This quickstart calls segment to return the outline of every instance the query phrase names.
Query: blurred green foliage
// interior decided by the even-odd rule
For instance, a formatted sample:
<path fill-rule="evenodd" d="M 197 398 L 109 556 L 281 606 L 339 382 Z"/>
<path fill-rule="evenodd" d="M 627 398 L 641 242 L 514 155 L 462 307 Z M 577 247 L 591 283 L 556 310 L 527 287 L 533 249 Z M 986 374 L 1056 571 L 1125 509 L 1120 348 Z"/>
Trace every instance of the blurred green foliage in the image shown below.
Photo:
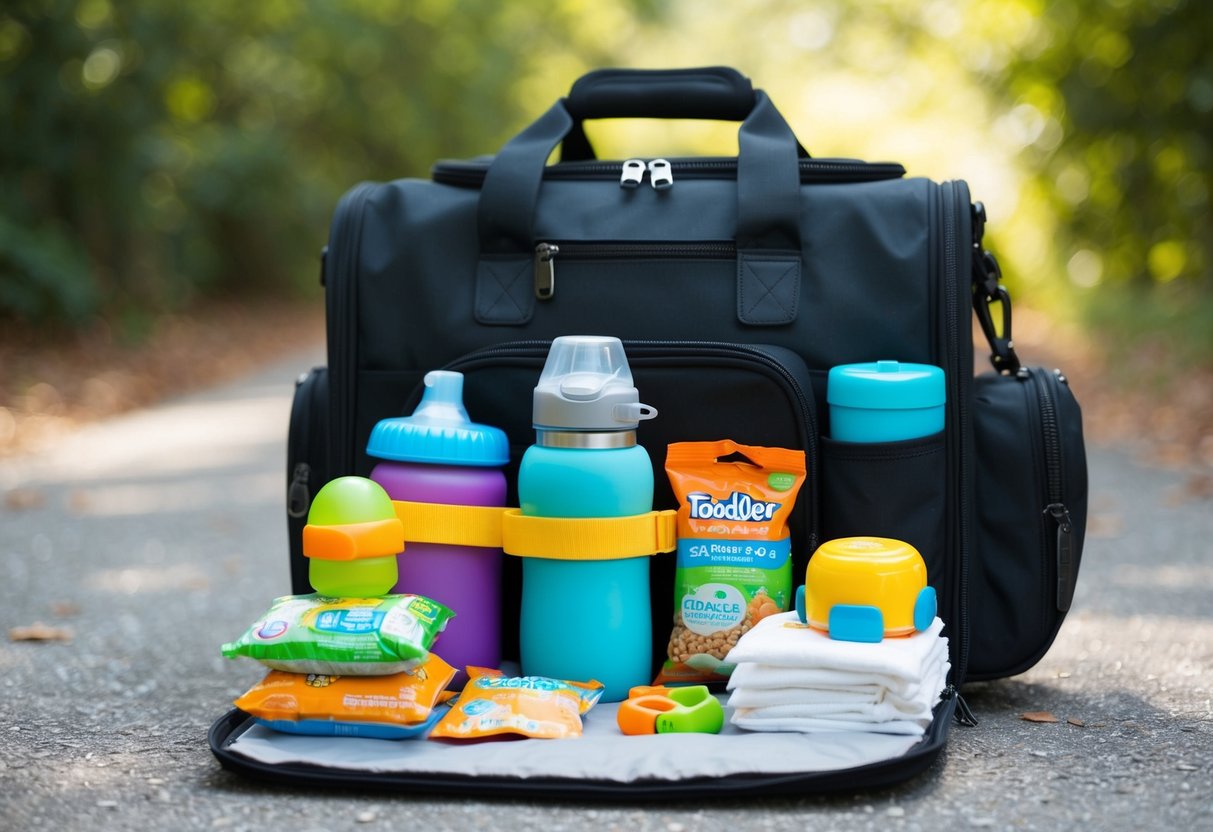
<path fill-rule="evenodd" d="M 434 159 L 491 153 L 588 69 L 606 65 L 652 66 L 734 64 L 768 91 L 813 153 L 904 160 L 912 174 L 967 178 L 990 209 L 989 235 L 1018 298 L 1081 311 L 1102 328 L 1143 338 L 1164 334 L 1199 360 L 1213 362 L 1213 49 L 1213 3 L 1185 0 L 876 0 L 861 4 L 840 0 L 741 0 L 708 6 L 694 0 L 541 0 L 528 4 L 469 0 L 213 0 L 203 3 L 120 3 L 113 0 L 9 0 L 0 17 L 0 249 L 0 318 L 73 323 L 98 314 L 126 319 L 141 310 L 182 307 L 200 297 L 252 291 L 297 291 L 315 284 L 315 258 L 337 197 L 358 180 L 425 175 Z M 615 155 L 735 151 L 734 125 L 608 124 L 592 124 L 595 145 Z"/>
<path fill-rule="evenodd" d="M 1213 361 L 1213 49 L 1213 4 L 1196 0 L 1052 0 L 1046 3 L 988 0 L 987 10 L 1004 17 L 1018 7 L 1033 12 L 1021 48 L 987 73 L 988 85 L 1009 110 L 1008 128 L 1024 132 L 1023 164 L 1034 174 L 1027 185 L 1049 209 L 1053 231 L 1051 273 L 1067 276 L 1088 320 L 1130 346 L 1145 338 L 1168 341 L 1169 353 L 1185 359 Z"/>
<path fill-rule="evenodd" d="M 282 291 L 316 283 L 318 253 L 335 199 L 357 180 L 425 174 L 436 157 L 489 153 L 528 117 L 566 89 L 569 78 L 608 60 L 613 39 L 592 34 L 621 13 L 574 0 L 537 15 L 522 5 L 483 0 L 285 0 L 121 3 L 108 0 L 15 0 L 0 10 L 0 140 L 0 319 L 79 322 L 91 315 L 182 307 L 200 295 L 246 291 Z M 626 6 L 628 21 L 644 10 L 640 2 Z"/>

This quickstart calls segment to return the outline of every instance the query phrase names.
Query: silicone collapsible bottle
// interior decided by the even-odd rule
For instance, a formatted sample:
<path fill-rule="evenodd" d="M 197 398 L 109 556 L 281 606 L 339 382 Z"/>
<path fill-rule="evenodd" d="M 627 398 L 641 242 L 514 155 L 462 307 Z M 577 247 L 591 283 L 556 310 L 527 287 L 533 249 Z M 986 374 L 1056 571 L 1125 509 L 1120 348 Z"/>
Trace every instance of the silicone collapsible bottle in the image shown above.
<path fill-rule="evenodd" d="M 562 518 L 615 517 L 645 514 L 652 509 L 653 473 L 649 454 L 635 442 L 638 421 L 656 416 L 656 410 L 640 403 L 621 342 L 615 337 L 565 336 L 554 340 L 534 395 L 533 423 L 538 437 L 522 458 L 518 484 L 521 512 L 525 515 Z M 652 656 L 648 556 L 599 560 L 528 557 L 522 559 L 523 576 L 520 641 L 523 674 L 581 681 L 596 679 L 604 684 L 604 701 L 625 700 L 630 687 L 650 681 Z"/>
<path fill-rule="evenodd" d="M 472 422 L 462 402 L 463 375 L 455 372 L 435 371 L 426 374 L 423 398 L 412 415 L 381 420 L 372 430 L 366 453 L 381 461 L 372 470 L 370 478 L 381 484 L 393 500 L 473 506 L 505 506 L 508 485 L 501 468 L 508 460 L 508 441 L 502 429 Z M 435 646 L 435 652 L 456 668 L 472 665 L 497 668 L 501 660 L 501 549 L 410 541 L 398 560 L 399 579 L 394 591 L 424 595 L 452 609 L 456 614 Z"/>
<path fill-rule="evenodd" d="M 881 360 L 874 362 L 834 366 L 829 370 L 827 389 L 830 417 L 830 435 L 832 439 L 847 442 L 889 442 L 928 436 L 943 430 L 946 392 L 944 373 L 940 368 L 930 365 Z"/>

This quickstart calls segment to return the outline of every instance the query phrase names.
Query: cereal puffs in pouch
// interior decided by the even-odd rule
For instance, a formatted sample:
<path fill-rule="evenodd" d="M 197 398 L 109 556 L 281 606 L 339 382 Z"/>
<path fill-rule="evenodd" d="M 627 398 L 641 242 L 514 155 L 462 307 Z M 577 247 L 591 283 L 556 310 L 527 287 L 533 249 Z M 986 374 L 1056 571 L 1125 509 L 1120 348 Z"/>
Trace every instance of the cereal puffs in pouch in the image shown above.
<path fill-rule="evenodd" d="M 733 668 L 722 661 L 738 639 L 764 617 L 790 608 L 792 589 L 791 544 L 787 521 L 806 476 L 806 459 L 804 451 L 744 445 L 729 440 L 673 443 L 668 448 L 665 467 L 679 505 L 676 518 L 678 539 L 675 584 L 675 615 L 666 659 L 656 681 L 660 683 L 702 683 L 727 679 Z"/>

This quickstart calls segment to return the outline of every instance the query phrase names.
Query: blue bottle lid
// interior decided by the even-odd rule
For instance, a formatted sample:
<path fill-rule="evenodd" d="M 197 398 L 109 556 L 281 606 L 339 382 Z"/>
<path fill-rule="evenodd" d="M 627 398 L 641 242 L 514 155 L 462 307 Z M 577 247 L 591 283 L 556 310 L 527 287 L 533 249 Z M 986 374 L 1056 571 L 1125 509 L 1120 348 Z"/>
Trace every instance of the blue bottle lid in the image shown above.
<path fill-rule="evenodd" d="M 842 365 L 831 368 L 828 377 L 827 400 L 830 405 L 869 409 L 912 409 L 942 406 L 946 399 L 946 389 L 943 371 L 938 366 L 882 360 L 874 362 Z"/>
<path fill-rule="evenodd" d="M 509 461 L 509 442 L 503 430 L 471 421 L 462 402 L 463 375 L 457 372 L 431 371 L 424 378 L 425 389 L 421 401 L 411 416 L 394 417 L 381 420 L 375 425 L 368 441 L 367 452 L 370 457 L 392 461 L 491 467 L 502 466 Z"/>

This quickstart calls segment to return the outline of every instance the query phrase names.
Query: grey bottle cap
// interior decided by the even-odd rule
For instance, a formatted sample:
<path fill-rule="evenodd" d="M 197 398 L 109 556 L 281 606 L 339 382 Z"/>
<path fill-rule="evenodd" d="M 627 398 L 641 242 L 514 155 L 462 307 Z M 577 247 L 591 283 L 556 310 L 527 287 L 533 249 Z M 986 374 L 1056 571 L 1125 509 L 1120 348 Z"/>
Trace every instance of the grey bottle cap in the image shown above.
<path fill-rule="evenodd" d="M 533 425 L 538 430 L 622 431 L 635 430 L 640 421 L 655 418 L 657 410 L 640 402 L 622 344 L 618 338 L 606 336 L 563 336 L 554 340 L 533 396 Z"/>

